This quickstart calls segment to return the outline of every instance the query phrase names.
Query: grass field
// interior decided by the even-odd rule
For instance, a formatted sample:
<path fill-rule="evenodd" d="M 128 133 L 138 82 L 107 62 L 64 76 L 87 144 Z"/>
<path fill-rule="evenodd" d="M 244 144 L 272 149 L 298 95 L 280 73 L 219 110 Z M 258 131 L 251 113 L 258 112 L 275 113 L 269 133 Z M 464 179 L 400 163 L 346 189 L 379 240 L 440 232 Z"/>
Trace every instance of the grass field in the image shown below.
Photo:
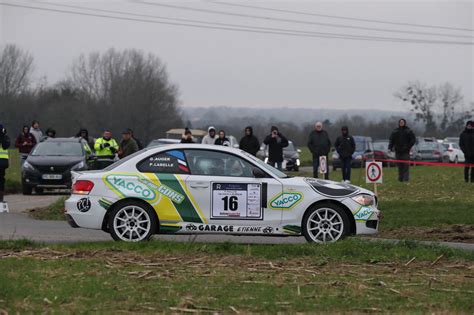
<path fill-rule="evenodd" d="M 398 313 L 472 313 L 474 309 L 474 254 L 438 247 L 426 247 L 408 243 L 394 245 L 350 239 L 335 244 L 315 246 L 310 244 L 296 245 L 253 245 L 182 243 L 154 241 L 138 244 L 104 243 L 60 245 L 47 247 L 23 241 L 0 243 L 0 309 L 9 312 L 61 313 L 78 312 L 116 313 L 195 312 L 209 313 L 290 312 L 353 312 L 360 313 L 375 312 Z"/>

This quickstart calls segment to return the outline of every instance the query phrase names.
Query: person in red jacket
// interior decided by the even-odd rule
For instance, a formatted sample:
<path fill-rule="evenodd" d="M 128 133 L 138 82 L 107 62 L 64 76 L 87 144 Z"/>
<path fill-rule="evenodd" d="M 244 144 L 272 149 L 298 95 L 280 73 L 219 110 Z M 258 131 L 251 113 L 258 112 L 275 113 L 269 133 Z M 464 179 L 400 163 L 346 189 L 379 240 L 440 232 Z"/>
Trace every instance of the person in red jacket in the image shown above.
<path fill-rule="evenodd" d="M 25 125 L 23 128 L 22 133 L 20 133 L 15 142 L 15 147 L 19 149 L 21 161 L 21 166 L 23 166 L 24 162 L 25 162 L 27 157 L 36 143 L 36 140 L 34 136 L 29 131 L 29 127 Z"/>

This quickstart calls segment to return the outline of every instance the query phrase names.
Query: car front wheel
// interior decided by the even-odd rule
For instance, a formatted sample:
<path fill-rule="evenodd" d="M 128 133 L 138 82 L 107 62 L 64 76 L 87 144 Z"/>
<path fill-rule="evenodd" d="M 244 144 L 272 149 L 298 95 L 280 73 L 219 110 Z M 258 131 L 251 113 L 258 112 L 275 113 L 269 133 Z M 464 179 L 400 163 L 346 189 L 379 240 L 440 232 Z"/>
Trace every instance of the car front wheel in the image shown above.
<path fill-rule="evenodd" d="M 147 240 L 155 233 L 157 225 L 157 220 L 153 209 L 148 205 L 134 201 L 127 201 L 117 205 L 111 210 L 112 212 L 109 217 L 109 230 L 111 235 L 114 240 L 118 241 L 135 242 Z"/>
<path fill-rule="evenodd" d="M 341 207 L 337 205 L 329 203 L 322 204 L 319 204 L 307 211 L 303 219 L 303 234 L 308 242 L 323 243 L 327 243 L 334 242 L 344 237 L 348 234 L 350 229 L 349 227 L 350 223 L 347 215 Z"/>

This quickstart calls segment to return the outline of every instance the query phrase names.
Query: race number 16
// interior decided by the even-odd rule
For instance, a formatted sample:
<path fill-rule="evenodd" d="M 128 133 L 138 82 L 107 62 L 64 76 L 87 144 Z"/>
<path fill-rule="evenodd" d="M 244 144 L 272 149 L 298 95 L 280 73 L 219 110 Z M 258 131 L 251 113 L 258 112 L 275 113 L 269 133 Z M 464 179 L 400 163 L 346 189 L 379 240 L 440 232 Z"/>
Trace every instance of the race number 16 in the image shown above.
<path fill-rule="evenodd" d="M 238 197 L 236 196 L 226 196 L 221 199 L 224 203 L 224 211 L 236 211 L 238 208 Z"/>

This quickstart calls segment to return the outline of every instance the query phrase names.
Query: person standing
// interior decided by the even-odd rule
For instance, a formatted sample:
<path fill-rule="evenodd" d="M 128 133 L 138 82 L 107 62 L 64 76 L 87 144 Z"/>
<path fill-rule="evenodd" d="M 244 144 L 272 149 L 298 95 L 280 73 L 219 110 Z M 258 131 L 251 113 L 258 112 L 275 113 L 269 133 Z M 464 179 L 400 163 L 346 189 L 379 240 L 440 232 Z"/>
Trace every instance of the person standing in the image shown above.
<path fill-rule="evenodd" d="M 193 139 L 192 133 L 190 129 L 186 128 L 181 140 L 180 143 L 195 143 Z"/>
<path fill-rule="evenodd" d="M 352 156 L 355 151 L 356 146 L 353 136 L 349 135 L 349 131 L 347 126 L 343 126 L 341 129 L 342 134 L 336 140 L 334 146 L 339 156 L 341 162 L 342 168 L 342 178 L 345 183 L 350 183 L 351 171 L 351 166 Z"/>
<path fill-rule="evenodd" d="M 129 130 L 129 128 L 122 133 L 122 139 L 118 153 L 119 158 L 124 158 L 138 151 L 138 146 L 135 140 L 133 139 L 132 134 Z"/>
<path fill-rule="evenodd" d="M 77 134 L 76 133 L 76 137 L 81 138 L 88 144 L 90 148 L 93 148 L 95 143 L 96 138 L 95 140 L 94 138 L 89 136 L 88 130 L 84 128 L 81 128 Z"/>
<path fill-rule="evenodd" d="M 208 135 L 204 136 L 201 143 L 204 144 L 214 145 L 217 138 L 216 135 L 216 129 L 212 126 L 211 125 L 208 129 Z"/>
<path fill-rule="evenodd" d="M 459 141 L 459 145 L 465 156 L 465 160 L 464 177 L 466 182 L 469 182 L 469 171 L 470 173 L 470 182 L 474 184 L 474 121 L 468 121 L 466 124 L 465 130 L 461 133 Z"/>
<path fill-rule="evenodd" d="M 6 130 L 2 124 L 0 124 L 0 203 L 4 203 L 5 181 L 6 170 L 9 166 L 9 157 L 8 150 L 10 146 L 10 140 L 7 134 Z"/>
<path fill-rule="evenodd" d="M 308 142 L 307 146 L 312 154 L 313 160 L 313 177 L 318 179 L 318 170 L 320 161 L 320 157 L 325 156 L 326 158 L 326 172 L 324 175 L 324 179 L 329 179 L 329 170 L 328 155 L 330 151 L 331 147 L 331 142 L 328 134 L 323 128 L 322 122 L 318 121 L 315 125 L 315 129 L 310 133 Z"/>
<path fill-rule="evenodd" d="M 257 153 L 260 147 L 259 141 L 258 141 L 257 137 L 253 135 L 253 127 L 249 126 L 245 128 L 245 134 L 241 139 L 239 144 L 239 148 L 244 151 L 255 156 L 256 156 Z"/>
<path fill-rule="evenodd" d="M 56 136 L 56 131 L 51 127 L 49 127 L 46 131 L 46 136 L 42 139 L 45 140 L 48 138 L 55 138 Z"/>
<path fill-rule="evenodd" d="M 24 166 L 23 165 L 32 149 L 35 145 L 36 144 L 36 140 L 34 136 L 29 132 L 29 127 L 26 125 L 24 125 L 22 131 L 16 139 L 15 143 L 15 147 L 19 149 L 21 166 Z"/>
<path fill-rule="evenodd" d="M 114 158 L 119 148 L 119 147 L 116 141 L 112 138 L 112 134 L 109 130 L 105 130 L 103 134 L 103 137 L 98 138 L 95 143 L 94 146 L 94 150 L 96 151 L 96 155 L 100 157 L 107 157 Z"/>
<path fill-rule="evenodd" d="M 138 148 L 138 150 L 142 150 L 144 148 L 143 145 L 139 139 L 135 137 L 133 130 L 131 128 L 127 128 L 127 131 L 129 131 L 131 135 L 132 139 L 134 139 L 137 144 Z"/>
<path fill-rule="evenodd" d="M 408 128 L 405 119 L 399 119 L 399 126 L 392 133 L 389 140 L 389 150 L 396 152 L 396 159 L 398 160 L 407 161 L 398 163 L 398 180 L 401 182 L 409 182 L 409 170 L 410 150 L 416 142 L 416 138 L 412 130 Z"/>
<path fill-rule="evenodd" d="M 229 146 L 229 148 L 231 144 L 228 138 L 226 137 L 225 132 L 224 130 L 221 130 L 220 129 L 218 138 L 215 140 L 214 144 L 216 145 Z"/>
<path fill-rule="evenodd" d="M 276 126 L 272 126 L 270 135 L 267 135 L 263 143 L 268 146 L 268 164 L 275 166 L 280 170 L 282 169 L 283 155 L 283 148 L 289 145 L 287 138 L 281 134 Z"/>
<path fill-rule="evenodd" d="M 40 126 L 38 121 L 34 120 L 30 129 L 30 133 L 35 137 L 36 143 L 38 143 L 42 141 L 44 136 L 42 130 L 41 132 Z"/>

